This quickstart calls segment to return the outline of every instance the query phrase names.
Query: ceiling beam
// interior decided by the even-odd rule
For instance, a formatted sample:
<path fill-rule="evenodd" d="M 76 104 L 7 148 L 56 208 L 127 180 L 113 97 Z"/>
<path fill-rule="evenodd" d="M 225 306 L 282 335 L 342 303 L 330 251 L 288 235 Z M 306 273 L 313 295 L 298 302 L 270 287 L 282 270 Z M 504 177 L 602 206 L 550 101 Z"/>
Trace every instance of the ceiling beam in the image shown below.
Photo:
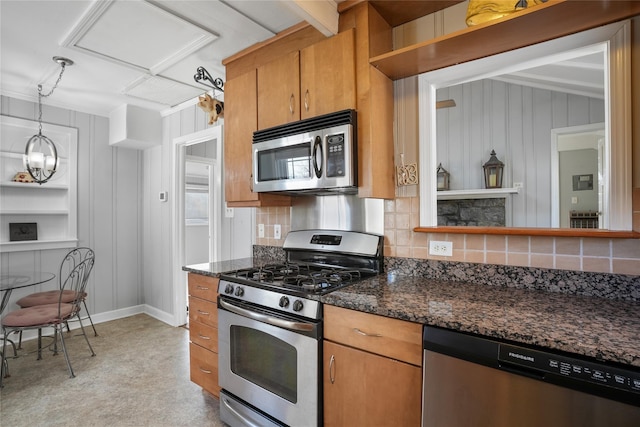
<path fill-rule="evenodd" d="M 338 26 L 339 14 L 337 10 L 337 2 L 333 0 L 284 0 L 281 2 L 286 5 L 297 14 L 323 34 L 328 37 L 332 36 L 338 33 Z"/>

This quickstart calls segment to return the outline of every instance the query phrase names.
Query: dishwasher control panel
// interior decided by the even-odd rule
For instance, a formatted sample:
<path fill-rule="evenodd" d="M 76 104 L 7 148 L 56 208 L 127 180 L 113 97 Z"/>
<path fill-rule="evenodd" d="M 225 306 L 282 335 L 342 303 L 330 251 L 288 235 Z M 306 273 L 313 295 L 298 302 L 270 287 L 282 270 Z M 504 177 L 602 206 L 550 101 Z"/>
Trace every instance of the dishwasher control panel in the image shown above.
<path fill-rule="evenodd" d="M 499 361 L 506 364 L 524 368 L 533 374 L 537 372 L 541 375 L 547 374 L 553 374 L 571 379 L 589 382 L 602 386 L 607 386 L 625 391 L 638 393 L 640 399 L 640 374 L 632 371 L 590 362 L 577 359 L 506 344 L 499 344 Z"/>

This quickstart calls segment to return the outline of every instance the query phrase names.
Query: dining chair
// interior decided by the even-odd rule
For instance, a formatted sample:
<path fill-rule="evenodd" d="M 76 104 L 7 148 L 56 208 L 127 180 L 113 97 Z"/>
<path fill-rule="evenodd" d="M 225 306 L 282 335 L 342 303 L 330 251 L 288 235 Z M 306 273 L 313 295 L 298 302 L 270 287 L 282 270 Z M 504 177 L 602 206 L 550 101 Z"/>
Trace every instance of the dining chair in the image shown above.
<path fill-rule="evenodd" d="M 90 258 L 95 260 L 95 255 L 94 251 L 86 247 L 78 247 L 67 253 L 61 262 L 59 274 L 59 289 L 55 290 L 38 292 L 28 295 L 16 301 L 16 305 L 22 308 L 26 308 L 35 306 L 51 304 L 58 302 L 62 287 L 62 280 L 78 265 L 85 260 Z M 99 336 L 90 315 L 86 302 L 87 294 L 85 289 L 82 296 L 82 303 L 88 319 L 90 322 L 94 332 L 94 336 Z M 67 290 L 62 293 L 63 302 L 70 302 L 76 298 L 72 291 Z M 18 348 L 21 348 L 22 334 L 20 334 Z"/>
<path fill-rule="evenodd" d="M 69 267 L 73 266 L 61 280 L 57 299 L 55 303 L 18 309 L 10 312 L 1 320 L 2 332 L 3 336 L 7 336 L 12 333 L 38 329 L 38 359 L 41 359 L 42 343 L 42 329 L 48 327 L 54 328 L 54 342 L 57 346 L 58 335 L 60 337 L 60 341 L 70 375 L 70 377 L 75 377 L 70 361 L 64 338 L 64 329 L 68 321 L 78 320 L 81 330 L 92 356 L 96 355 L 89 341 L 80 316 L 81 305 L 90 274 L 94 265 L 94 256 L 92 250 L 90 254 L 80 261 L 70 263 Z M 2 360 L 0 364 L 0 387 L 2 387 L 5 372 L 6 352 L 6 341 L 4 340 L 1 354 Z M 65 295 L 75 295 L 70 301 L 66 301 Z M 72 257 L 78 256 L 70 253 Z"/>

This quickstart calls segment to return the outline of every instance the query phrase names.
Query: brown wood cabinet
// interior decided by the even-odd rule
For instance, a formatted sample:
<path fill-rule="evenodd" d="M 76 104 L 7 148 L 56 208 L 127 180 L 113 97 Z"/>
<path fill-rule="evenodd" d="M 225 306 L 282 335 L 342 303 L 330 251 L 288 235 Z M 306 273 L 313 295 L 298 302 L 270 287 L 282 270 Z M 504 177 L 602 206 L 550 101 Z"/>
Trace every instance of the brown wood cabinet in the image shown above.
<path fill-rule="evenodd" d="M 280 57 L 262 66 L 258 67 L 257 72 L 258 83 L 257 88 L 258 122 L 258 129 L 264 129 L 300 120 L 300 74 L 299 65 L 300 51 L 295 51 Z"/>
<path fill-rule="evenodd" d="M 225 85 L 224 167 L 225 175 L 225 198 L 229 207 L 262 206 L 290 206 L 290 197 L 263 193 L 256 193 L 252 191 L 252 143 L 253 133 L 257 128 L 257 91 L 256 70 L 254 69 L 227 81 Z"/>
<path fill-rule="evenodd" d="M 354 41 L 354 30 L 349 30 L 300 50 L 286 54 L 262 66 L 257 68 L 258 86 L 257 94 L 258 102 L 258 129 L 263 129 L 342 110 L 356 108 L 356 95 Z"/>
<path fill-rule="evenodd" d="M 340 33 L 319 43 L 314 44 L 300 51 L 300 65 L 301 83 L 300 87 L 301 119 L 308 118 L 343 110 L 356 108 L 355 40 L 355 31 L 351 29 Z"/>
<path fill-rule="evenodd" d="M 254 131 L 306 118 L 355 107 L 358 117 L 358 196 L 391 199 L 395 197 L 393 129 L 393 85 L 390 79 L 369 65 L 370 51 L 376 53 L 391 49 L 391 27 L 365 2 L 349 11 L 345 19 L 341 18 L 340 33 L 328 39 L 310 26 L 298 25 L 279 34 L 272 39 L 253 46 L 224 60 L 228 80 L 225 86 L 225 197 L 229 206 L 290 206 L 291 198 L 279 195 L 257 194 L 251 192 L 251 140 Z M 370 28 L 377 32 L 369 42 Z"/>
<path fill-rule="evenodd" d="M 393 81 L 369 64 L 370 56 L 392 49 L 392 28 L 368 2 L 361 2 L 340 15 L 340 32 L 355 28 L 356 62 L 356 83 L 358 122 L 358 195 L 362 197 L 391 199 L 395 198 L 395 176 L 393 124 L 394 116 Z"/>
<path fill-rule="evenodd" d="M 388 425 L 419 426 L 421 422 L 422 360 L 422 325 L 331 306 L 324 305 L 324 335 L 323 352 L 324 426 L 357 426 Z"/>
<path fill-rule="evenodd" d="M 191 380 L 213 395 L 219 397 L 220 388 L 218 384 L 218 328 L 217 305 L 217 289 L 219 279 L 212 277 L 189 273 L 188 277 L 189 299 L 189 323 L 190 345 L 190 376 Z"/>

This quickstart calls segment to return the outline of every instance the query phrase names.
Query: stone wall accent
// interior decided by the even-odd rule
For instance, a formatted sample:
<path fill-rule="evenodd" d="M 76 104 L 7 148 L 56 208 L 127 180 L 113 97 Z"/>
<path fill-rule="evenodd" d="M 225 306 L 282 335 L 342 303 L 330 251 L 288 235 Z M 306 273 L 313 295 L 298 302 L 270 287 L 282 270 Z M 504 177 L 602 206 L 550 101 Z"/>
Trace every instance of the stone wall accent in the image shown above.
<path fill-rule="evenodd" d="M 438 226 L 486 226 L 491 227 L 498 226 L 503 227 L 506 225 L 505 214 L 505 198 L 484 198 L 480 199 L 465 199 L 439 200 L 437 203 Z"/>

